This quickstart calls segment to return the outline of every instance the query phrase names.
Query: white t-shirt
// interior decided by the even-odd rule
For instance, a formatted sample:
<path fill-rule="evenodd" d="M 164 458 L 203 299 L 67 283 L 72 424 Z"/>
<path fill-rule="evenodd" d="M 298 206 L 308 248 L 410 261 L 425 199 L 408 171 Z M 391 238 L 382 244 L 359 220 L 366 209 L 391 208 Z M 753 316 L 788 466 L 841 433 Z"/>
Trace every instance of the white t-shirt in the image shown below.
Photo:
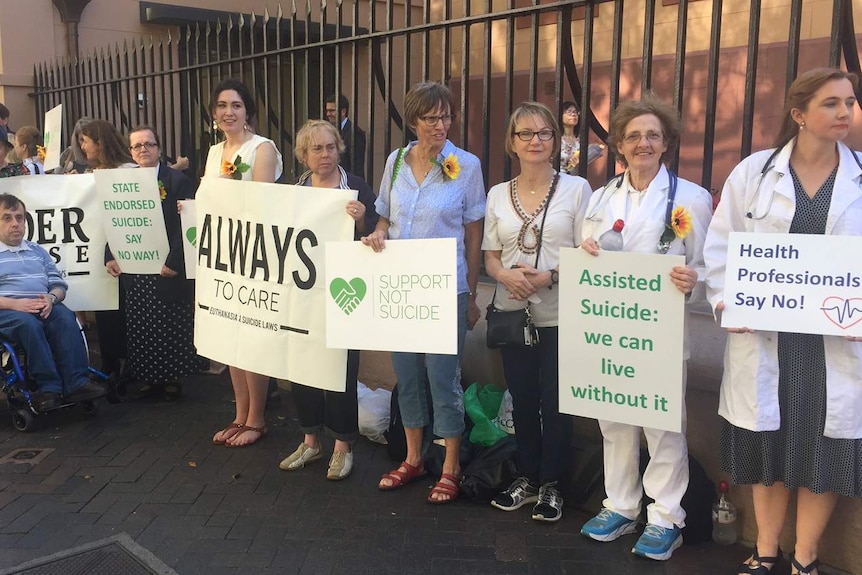
<path fill-rule="evenodd" d="M 281 176 L 283 172 L 283 165 L 282 156 L 275 145 L 273 141 L 261 136 L 255 134 L 251 139 L 244 143 L 234 155 L 231 160 L 235 163 L 238 156 L 242 163 L 248 164 L 250 167 L 246 172 L 242 173 L 242 181 L 252 181 L 252 174 L 256 152 L 259 146 L 266 143 L 272 146 L 276 153 L 276 159 L 275 172 L 273 181 L 277 181 Z M 221 173 L 222 159 L 225 142 L 221 142 L 210 147 L 205 168 L 204 177 L 220 177 Z"/>
<path fill-rule="evenodd" d="M 509 188 L 509 181 L 492 186 L 487 198 L 482 249 L 486 251 L 500 251 L 503 268 L 509 268 L 518 263 L 534 266 L 540 271 L 546 271 L 558 267 L 561 247 L 574 247 L 580 244 L 582 224 L 590 196 L 592 192 L 588 182 L 580 177 L 561 174 L 557 189 L 549 203 L 542 233 L 543 240 L 537 266 L 535 253 L 524 253 L 517 242 L 524 222 L 515 210 Z M 552 327 L 558 325 L 558 311 L 559 285 L 551 289 L 540 289 L 537 295 L 542 302 L 531 304 L 531 312 L 536 325 L 540 327 Z M 499 310 L 510 311 L 525 308 L 526 302 L 511 299 L 508 292 L 503 285 L 498 283 L 494 306 Z M 536 215 L 533 224 L 541 230 L 544 209 Z M 528 232 L 526 240 L 528 245 L 534 245 L 534 236 Z"/>

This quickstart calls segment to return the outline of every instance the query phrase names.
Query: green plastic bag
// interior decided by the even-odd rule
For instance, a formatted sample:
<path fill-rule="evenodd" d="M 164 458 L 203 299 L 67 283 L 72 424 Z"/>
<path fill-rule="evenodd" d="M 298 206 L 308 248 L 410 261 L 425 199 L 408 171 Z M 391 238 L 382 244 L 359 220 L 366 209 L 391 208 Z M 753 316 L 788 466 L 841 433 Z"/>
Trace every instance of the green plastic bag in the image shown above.
<path fill-rule="evenodd" d="M 477 382 L 470 385 L 464 393 L 464 404 L 466 413 L 474 424 L 469 437 L 471 443 L 489 448 L 502 438 L 507 437 L 506 433 L 498 428 L 492 421 L 497 416 L 505 391 L 494 385 L 490 384 L 482 386 Z"/>

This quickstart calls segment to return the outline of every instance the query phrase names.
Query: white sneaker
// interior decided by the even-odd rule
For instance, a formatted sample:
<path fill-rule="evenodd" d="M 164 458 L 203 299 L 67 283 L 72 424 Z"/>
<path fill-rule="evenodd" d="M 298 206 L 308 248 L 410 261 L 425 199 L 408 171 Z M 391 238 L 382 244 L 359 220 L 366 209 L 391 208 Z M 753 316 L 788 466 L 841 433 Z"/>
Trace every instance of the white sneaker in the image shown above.
<path fill-rule="evenodd" d="M 310 447 L 303 442 L 299 446 L 293 453 L 282 461 L 279 465 L 280 469 L 288 471 L 300 470 L 308 463 L 315 461 L 321 458 L 320 451 L 320 447 L 314 448 Z"/>
<path fill-rule="evenodd" d="M 327 479 L 337 481 L 347 478 L 351 474 L 353 465 L 353 453 L 335 450 L 330 460 L 327 475 Z"/>

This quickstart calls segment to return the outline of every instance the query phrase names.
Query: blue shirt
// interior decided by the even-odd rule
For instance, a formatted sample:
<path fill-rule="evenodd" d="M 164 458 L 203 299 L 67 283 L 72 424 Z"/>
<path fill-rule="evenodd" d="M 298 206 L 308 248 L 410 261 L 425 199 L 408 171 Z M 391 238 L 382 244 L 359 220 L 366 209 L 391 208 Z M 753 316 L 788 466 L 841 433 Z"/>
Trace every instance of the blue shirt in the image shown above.
<path fill-rule="evenodd" d="M 9 246 L 0 242 L 0 297 L 23 298 L 31 298 L 48 293 L 52 288 L 59 287 L 67 291 L 68 286 L 61 276 L 51 257 L 45 249 L 33 242 L 22 240 L 21 246 Z"/>
<path fill-rule="evenodd" d="M 390 239 L 410 239 L 455 238 L 457 247 L 458 293 L 469 292 L 464 239 L 464 226 L 484 218 L 486 199 L 480 162 L 477 157 L 455 146 L 447 140 L 436 160 L 441 163 L 451 152 L 457 157 L 461 169 L 458 177 L 454 180 L 445 175 L 439 166 L 434 166 L 421 184 L 418 184 L 409 166 L 404 161 L 393 182 L 393 172 L 399 149 L 395 151 L 388 157 L 375 206 L 378 214 L 391 222 L 388 233 Z M 414 141 L 407 145 L 406 151 L 418 143 Z"/>

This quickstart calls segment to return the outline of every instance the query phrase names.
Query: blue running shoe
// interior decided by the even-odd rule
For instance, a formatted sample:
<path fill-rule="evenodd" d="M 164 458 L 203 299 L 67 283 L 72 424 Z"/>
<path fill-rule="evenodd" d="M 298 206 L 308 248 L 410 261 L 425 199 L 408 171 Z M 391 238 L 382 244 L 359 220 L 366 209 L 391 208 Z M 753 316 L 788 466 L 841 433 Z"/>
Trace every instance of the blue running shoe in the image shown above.
<path fill-rule="evenodd" d="M 683 538 L 679 527 L 667 528 L 648 523 L 643 533 L 636 543 L 632 550 L 633 554 L 652 559 L 661 561 L 668 560 L 672 555 L 674 550 L 681 546 L 683 542 Z"/>
<path fill-rule="evenodd" d="M 606 542 L 613 541 L 626 534 L 635 533 L 637 526 L 637 522 L 629 519 L 604 507 L 599 514 L 587 522 L 581 529 L 581 534 L 594 540 Z"/>

